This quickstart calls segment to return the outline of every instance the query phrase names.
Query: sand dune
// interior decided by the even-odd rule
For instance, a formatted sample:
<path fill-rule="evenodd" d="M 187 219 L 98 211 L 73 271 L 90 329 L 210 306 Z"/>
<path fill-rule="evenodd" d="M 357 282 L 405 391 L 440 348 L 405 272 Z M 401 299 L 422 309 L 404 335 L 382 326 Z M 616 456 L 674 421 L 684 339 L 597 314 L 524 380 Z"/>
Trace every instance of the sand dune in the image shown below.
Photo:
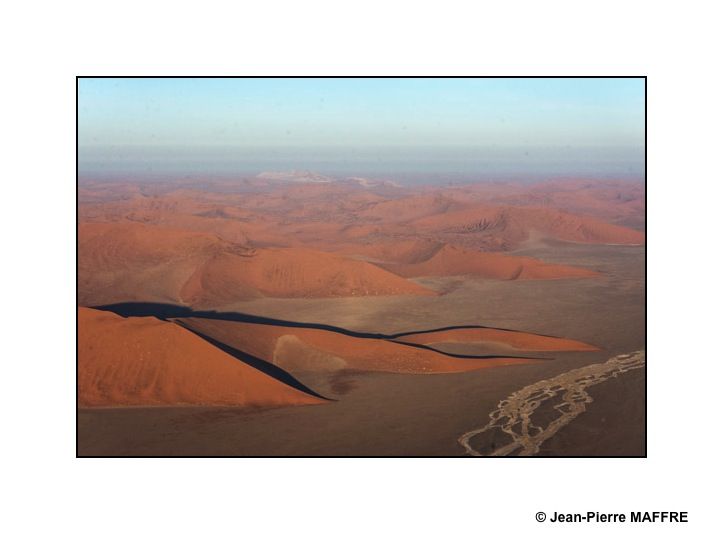
<path fill-rule="evenodd" d="M 518 182 L 484 182 L 442 189 L 443 193 L 448 197 L 467 204 L 471 202 L 507 206 L 524 206 L 553 208 L 564 212 L 593 217 L 616 224 L 637 223 L 632 228 L 644 229 L 645 191 L 643 182 L 620 180 L 564 179 L 530 183 Z"/>
<path fill-rule="evenodd" d="M 175 324 L 148 317 L 125 319 L 115 314 L 84 308 L 78 308 L 78 382 L 79 406 L 99 406 L 218 405 L 237 406 L 270 406 L 316 404 L 325 401 L 287 385 L 228 355 L 187 330 Z"/>
<path fill-rule="evenodd" d="M 215 234 L 201 233 L 165 227 L 159 227 L 126 221 L 109 223 L 80 223 L 78 230 L 81 265 L 117 266 L 139 262 L 157 262 L 175 258 L 186 258 L 193 255 L 210 253 L 221 249 L 221 241 Z"/>
<path fill-rule="evenodd" d="M 435 292 L 397 276 L 372 264 L 322 252 L 300 248 L 258 250 L 247 256 L 223 253 L 210 259 L 193 274 L 181 291 L 181 300 L 192 305 L 217 305 L 237 299 L 260 296 L 279 297 L 333 297 L 411 294 L 420 295 L 435 295 Z"/>
<path fill-rule="evenodd" d="M 346 255 L 366 258 L 372 261 L 410 264 L 424 261 L 430 258 L 444 245 L 440 242 L 430 240 L 418 239 L 402 240 L 388 240 L 380 242 L 347 244 L 334 247 L 338 252 Z"/>
<path fill-rule="evenodd" d="M 453 328 L 453 329 L 405 334 L 397 337 L 397 341 L 428 345 L 443 343 L 492 343 L 505 345 L 521 351 L 599 351 L 597 347 L 576 340 L 535 334 L 517 331 L 487 328 Z"/>
<path fill-rule="evenodd" d="M 446 197 L 440 193 L 404 197 L 399 199 L 378 202 L 357 215 L 361 218 L 374 221 L 391 222 L 404 222 L 428 216 L 444 213 L 461 208 L 461 204 L 455 200 Z"/>
<path fill-rule="evenodd" d="M 119 301 L 148 300 L 177 302 L 180 290 L 199 265 L 215 254 L 228 249 L 245 249 L 220 240 L 215 234 L 197 233 L 124 221 L 113 223 L 81 223 L 78 229 L 79 246 L 78 275 L 80 303 L 94 305 Z"/>
<path fill-rule="evenodd" d="M 485 278 L 506 280 L 525 279 L 549 279 L 594 277 L 600 275 L 593 271 L 586 269 L 564 265 L 548 264 L 533 258 L 513 256 L 462 249 L 454 246 L 445 245 L 424 261 L 411 264 L 385 264 L 381 266 L 392 272 L 405 277 L 466 275 L 470 274 Z"/>
<path fill-rule="evenodd" d="M 197 318 L 183 318 L 178 321 L 187 327 L 275 364 L 290 372 L 307 371 L 330 371 L 338 369 L 349 369 L 401 373 L 445 373 L 471 371 L 496 366 L 529 363 L 537 361 L 529 358 L 516 358 L 500 356 L 489 358 L 455 358 L 427 348 L 420 348 L 385 339 L 354 337 L 331 331 L 311 328 L 301 328 Z M 553 349 L 551 345 L 570 347 L 570 343 L 579 343 L 529 335 L 541 343 L 547 338 L 546 350 L 566 350 Z M 403 337 L 397 340 L 411 342 Z M 526 343 L 532 338 L 526 337 Z M 495 336 L 495 341 L 502 338 Z"/>
<path fill-rule="evenodd" d="M 434 295 L 434 292 L 370 263 L 332 254 L 301 248 L 280 248 L 256 249 L 223 240 L 215 235 L 127 222 L 81 224 L 79 229 L 80 247 L 79 278 L 81 291 L 80 302 L 93 305 L 134 300 L 180 302 L 203 307 L 220 305 L 240 300 L 261 297 L 329 297 L 395 295 L 400 294 Z"/>
<path fill-rule="evenodd" d="M 478 205 L 471 208 L 434 215 L 414 220 L 410 224 L 417 232 L 426 234 L 475 235 L 479 238 L 485 237 L 485 242 L 499 250 L 508 250 L 518 246 L 522 241 L 527 240 L 533 230 L 547 237 L 567 241 L 586 243 L 615 244 L 643 244 L 645 240 L 644 232 L 604 222 L 594 218 L 571 214 L 550 208 L 512 207 Z"/>
<path fill-rule="evenodd" d="M 592 271 L 502 254 L 545 238 L 581 243 L 644 244 L 643 232 L 564 211 L 560 207 L 581 210 L 629 223 L 642 219 L 643 186 L 579 181 L 530 184 L 490 183 L 456 187 L 422 187 L 410 188 L 364 185 L 352 181 L 283 183 L 246 179 L 242 181 L 126 184 L 89 184 L 81 186 L 82 202 L 79 206 L 79 302 L 85 306 L 127 301 L 150 301 L 187 304 L 207 308 L 260 297 L 310 298 L 398 295 L 433 295 L 433 291 L 405 279 L 413 277 L 471 275 L 492 279 L 545 279 L 591 277 Z"/>

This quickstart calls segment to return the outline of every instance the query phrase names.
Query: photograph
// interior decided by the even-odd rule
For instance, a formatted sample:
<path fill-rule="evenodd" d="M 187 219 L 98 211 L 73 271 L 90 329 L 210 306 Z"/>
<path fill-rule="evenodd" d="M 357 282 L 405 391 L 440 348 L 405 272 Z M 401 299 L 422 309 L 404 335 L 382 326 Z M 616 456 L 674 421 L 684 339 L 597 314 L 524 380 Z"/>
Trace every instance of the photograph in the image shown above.
<path fill-rule="evenodd" d="M 0 39 L 7 56 L 0 103 L 3 140 L 3 352 L 2 538 L 97 540 L 377 540 L 516 540 L 704 540 L 717 537 L 715 488 L 720 482 L 712 441 L 720 371 L 713 352 L 720 289 L 714 279 L 720 194 L 715 159 L 720 121 L 717 10 L 705 0 L 684 3 L 535 1 L 362 2 L 269 0 L 265 2 L 132 0 L 119 4 L 72 0 L 8 4 Z"/>
<path fill-rule="evenodd" d="M 644 457 L 648 456 L 646 364 L 646 172 L 647 80 L 645 76 L 278 76 L 76 76 L 76 457 L 577 457 Z"/>

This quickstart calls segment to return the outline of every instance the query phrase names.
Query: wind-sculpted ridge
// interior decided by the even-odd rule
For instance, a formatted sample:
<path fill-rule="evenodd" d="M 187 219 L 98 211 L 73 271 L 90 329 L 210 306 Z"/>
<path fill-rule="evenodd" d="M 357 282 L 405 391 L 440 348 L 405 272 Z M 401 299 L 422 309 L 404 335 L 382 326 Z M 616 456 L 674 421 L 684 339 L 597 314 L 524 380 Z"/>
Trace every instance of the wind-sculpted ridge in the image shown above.
<path fill-rule="evenodd" d="M 206 319 L 285 328 L 289 329 L 313 329 L 365 340 L 380 340 L 404 347 L 429 351 L 448 358 L 483 360 L 491 361 L 501 359 L 524 361 L 544 361 L 552 358 L 509 354 L 465 354 L 449 352 L 430 346 L 434 343 L 451 342 L 468 342 L 487 341 L 512 344 L 520 351 L 545 351 L 598 350 L 593 346 L 577 341 L 545 335 L 480 325 L 460 325 L 391 334 L 360 332 L 326 324 L 283 320 L 235 312 L 201 311 L 184 306 L 146 302 L 137 302 L 97 306 L 93 309 L 112 312 L 124 317 L 153 316 L 162 320 Z"/>
<path fill-rule="evenodd" d="M 502 456 L 511 455 L 528 456 L 538 453 L 542 444 L 586 410 L 586 405 L 593 401 L 586 388 L 590 387 L 632 370 L 645 367 L 645 350 L 616 356 L 601 364 L 594 364 L 571 370 L 550 379 L 540 381 L 515 392 L 498 404 L 498 408 L 490 413 L 490 422 L 481 428 L 467 432 L 459 438 L 459 442 L 465 449 L 467 454 L 474 456 Z M 483 454 L 472 445 L 473 438 L 498 430 L 510 438 L 510 442 L 498 448 L 492 447 L 490 453 Z M 544 427 L 537 425 L 533 422 L 533 416 L 541 405 L 557 396 L 563 401 L 552 408 L 561 414 Z"/>

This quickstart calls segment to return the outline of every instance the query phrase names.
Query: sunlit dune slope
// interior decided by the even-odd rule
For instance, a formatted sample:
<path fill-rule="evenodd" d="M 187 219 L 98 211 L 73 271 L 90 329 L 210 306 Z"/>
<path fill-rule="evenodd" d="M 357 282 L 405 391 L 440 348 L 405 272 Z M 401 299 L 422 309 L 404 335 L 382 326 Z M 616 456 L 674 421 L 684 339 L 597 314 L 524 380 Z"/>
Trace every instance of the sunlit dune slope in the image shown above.
<path fill-rule="evenodd" d="M 129 405 L 135 406 L 185 405 L 270 406 L 316 404 L 323 400 L 295 389 L 226 354 L 191 332 L 175 324 L 148 317 L 125 319 L 115 314 L 81 307 L 78 311 L 78 385 L 79 405 L 84 407 Z"/>
<path fill-rule="evenodd" d="M 486 359 L 454 358 L 432 350 L 405 345 L 384 339 L 354 337 L 331 331 L 311 328 L 299 328 L 240 322 L 223 321 L 197 318 L 180 319 L 181 324 L 236 348 L 275 364 L 289 372 L 349 369 L 402 373 L 444 373 L 470 371 L 493 366 L 531 363 L 535 360 L 501 357 Z"/>
<path fill-rule="evenodd" d="M 575 215 L 548 208 L 490 206 L 479 205 L 471 208 L 438 214 L 414 220 L 409 224 L 418 234 L 453 235 L 472 235 L 479 239 L 484 237 L 490 246 L 500 250 L 512 249 L 528 238 L 531 232 L 539 233 L 543 236 L 559 240 L 586 243 L 613 244 L 643 244 L 646 236 L 640 231 L 604 222 L 594 218 Z"/>
<path fill-rule="evenodd" d="M 412 294 L 417 295 L 435 295 L 432 291 L 368 262 L 303 248 L 278 248 L 256 249 L 226 241 L 215 235 L 128 222 L 81 224 L 79 228 L 79 294 L 81 302 L 95 305 L 132 300 L 179 302 L 201 307 L 216 306 L 240 300 L 265 296 L 276 297 L 328 297 Z"/>
<path fill-rule="evenodd" d="M 343 245 L 336 248 L 338 252 L 350 256 L 367 258 L 374 261 L 411 264 L 421 262 L 428 259 L 444 246 L 441 242 L 421 239 L 403 240 L 390 240 L 367 243 L 356 243 Z"/>
<path fill-rule="evenodd" d="M 357 213 L 358 217 L 365 220 L 381 222 L 403 222 L 457 210 L 463 206 L 459 202 L 446 197 L 440 193 L 413 195 L 386 201 L 381 201 Z"/>
<path fill-rule="evenodd" d="M 498 253 L 489 253 L 463 249 L 447 245 L 436 251 L 429 259 L 413 264 L 384 264 L 383 267 L 401 276 L 408 277 L 431 276 L 446 276 L 470 274 L 485 278 L 506 280 L 525 279 L 549 279 L 594 277 L 598 275 L 596 272 L 586 269 L 564 265 L 547 264 L 534 258 L 503 255 Z"/>
<path fill-rule="evenodd" d="M 186 284 L 181 293 L 182 300 L 192 304 L 215 304 L 230 300 L 229 295 L 238 296 L 238 291 L 255 291 L 264 296 L 289 297 L 328 297 L 394 295 L 400 294 L 433 295 L 437 293 L 395 275 L 372 264 L 322 252 L 300 248 L 258 250 L 251 256 L 223 254 L 211 259 L 196 272 Z"/>
<path fill-rule="evenodd" d="M 93 305 L 123 301 L 141 300 L 146 301 L 178 302 L 180 289 L 193 274 L 198 266 L 215 254 L 226 250 L 244 248 L 223 241 L 213 234 L 192 232 L 169 228 L 124 221 L 111 223 L 80 223 L 78 230 L 78 271 L 79 299 L 81 303 Z"/>
<path fill-rule="evenodd" d="M 81 264 L 103 266 L 119 266 L 136 262 L 151 263 L 182 258 L 198 254 L 204 255 L 220 248 L 222 241 L 215 235 L 210 233 L 194 232 L 178 229 L 148 225 L 127 221 L 106 223 L 81 223 L 78 229 Z"/>
<path fill-rule="evenodd" d="M 408 334 L 397 337 L 396 339 L 403 342 L 428 345 L 443 343 L 483 343 L 488 342 L 492 343 L 503 344 L 521 351 L 594 351 L 601 350 L 592 345 L 575 340 L 557 337 L 539 335 L 530 333 L 507 330 L 484 328 L 456 328 L 454 329 Z"/>

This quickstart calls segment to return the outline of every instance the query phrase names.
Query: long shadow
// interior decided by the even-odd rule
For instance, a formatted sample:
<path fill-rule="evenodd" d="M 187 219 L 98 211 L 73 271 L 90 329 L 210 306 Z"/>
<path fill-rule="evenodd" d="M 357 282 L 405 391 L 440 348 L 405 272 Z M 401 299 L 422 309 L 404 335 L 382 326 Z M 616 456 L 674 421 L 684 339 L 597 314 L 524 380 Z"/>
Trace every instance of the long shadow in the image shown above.
<path fill-rule="evenodd" d="M 428 350 L 450 357 L 462 359 L 485 359 L 510 358 L 528 360 L 548 360 L 548 358 L 537 357 L 502 355 L 467 355 L 445 352 L 427 345 L 397 341 L 396 338 L 410 335 L 455 329 L 470 329 L 468 328 L 503 330 L 514 332 L 519 331 L 479 325 L 472 325 L 452 326 L 420 331 L 390 334 L 359 332 L 321 323 L 310 323 L 277 319 L 235 312 L 225 312 L 194 310 L 188 307 L 170 304 L 143 302 L 126 302 L 92 307 L 95 309 L 112 312 L 124 317 L 133 317 L 152 316 L 162 320 L 190 318 L 198 318 L 259 324 L 284 327 L 316 329 L 337 333 L 355 338 L 389 340 L 401 345 Z M 213 339 L 194 331 L 198 335 L 209 341 Z M 182 326 L 189 329 L 186 325 Z"/>
<path fill-rule="evenodd" d="M 529 333 L 519 330 L 481 325 L 458 325 L 391 334 L 360 332 L 321 323 L 310 323 L 277 319 L 236 312 L 225 312 L 194 310 L 188 307 L 171 304 L 144 302 L 127 302 L 92 307 L 99 310 L 110 311 L 124 317 L 137 316 L 153 316 L 163 320 L 192 317 L 290 327 L 310 328 L 330 331 L 354 337 L 380 339 L 394 339 L 410 335 L 420 334 L 459 329 L 488 329 L 519 333 Z M 558 338 L 558 336 L 529 332 L 537 336 Z"/>
<path fill-rule="evenodd" d="M 507 358 L 529 360 L 552 360 L 552 358 L 542 357 L 519 356 L 509 355 L 472 355 L 456 353 L 446 352 L 428 345 L 402 341 L 391 339 L 392 342 L 400 345 L 427 350 L 449 357 L 461 359 L 484 359 L 491 360 L 489 359 Z"/>
<path fill-rule="evenodd" d="M 559 339 L 565 339 L 557 336 L 546 334 L 542 334 L 535 332 L 528 332 L 520 330 L 497 327 L 478 325 L 452 325 L 454 326 L 449 326 L 430 329 L 406 332 L 395 334 L 391 338 L 398 338 L 407 336 L 432 333 L 450 330 L 469 329 L 483 329 L 496 330 L 515 333 L 531 334 L 536 336 Z"/>
<path fill-rule="evenodd" d="M 230 355 L 237 359 L 274 378 L 294 388 L 303 392 L 325 400 L 332 401 L 331 399 L 321 395 L 306 386 L 290 374 L 277 366 L 271 363 L 234 348 L 224 343 L 191 328 L 181 321 L 173 321 L 177 324 Z"/>

